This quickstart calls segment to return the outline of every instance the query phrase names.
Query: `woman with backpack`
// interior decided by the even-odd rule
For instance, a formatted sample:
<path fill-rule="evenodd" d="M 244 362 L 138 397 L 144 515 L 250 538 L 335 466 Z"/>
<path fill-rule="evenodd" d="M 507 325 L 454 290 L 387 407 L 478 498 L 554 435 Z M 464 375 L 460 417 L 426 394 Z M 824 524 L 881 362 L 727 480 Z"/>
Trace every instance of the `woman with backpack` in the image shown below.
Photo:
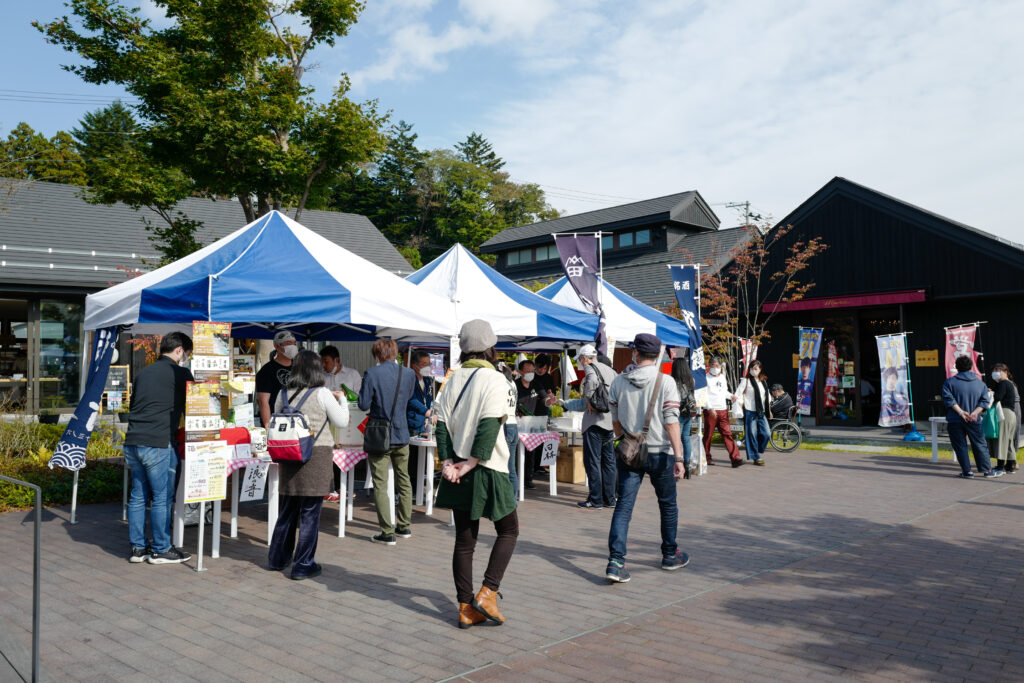
<path fill-rule="evenodd" d="M 767 416 L 770 411 L 770 400 L 766 377 L 763 373 L 761 361 L 754 360 L 748 365 L 747 376 L 741 380 L 733 397 L 734 402 L 742 401 L 745 433 L 744 440 L 747 456 L 755 465 L 764 466 L 765 462 L 763 456 L 769 440 L 770 430 Z"/>
<path fill-rule="evenodd" d="M 509 412 L 516 405 L 517 393 L 494 367 L 496 337 L 489 323 L 479 319 L 466 322 L 460 330 L 461 365 L 452 375 L 435 402 L 437 416 L 436 439 L 438 457 L 442 460 L 442 477 L 435 506 L 452 509 L 455 525 L 455 541 L 452 566 L 458 605 L 458 626 L 464 629 L 487 620 L 502 624 L 505 619 L 497 607 L 498 589 L 515 547 L 519 531 L 515 496 L 508 473 L 509 449 L 501 429 Z M 482 516 L 492 520 L 497 537 L 492 548 L 481 588 L 473 595 L 473 558 Z"/>
<path fill-rule="evenodd" d="M 690 366 L 689 356 L 674 358 L 671 369 L 671 374 L 676 384 L 680 399 L 680 407 L 679 424 L 686 468 L 684 478 L 689 479 L 692 454 L 691 433 L 692 416 L 696 407 L 694 382 Z"/>
<path fill-rule="evenodd" d="M 1020 402 L 1019 393 L 1007 364 L 997 363 L 992 367 L 991 378 L 995 382 L 993 408 L 1001 410 L 1002 418 L 999 424 L 999 434 L 994 452 L 994 457 L 996 461 L 995 470 L 1013 474 L 1017 469 L 1016 453 L 1018 446 L 1018 428 L 1020 421 Z"/>
<path fill-rule="evenodd" d="M 333 488 L 333 437 L 327 423 L 341 429 L 349 424 L 349 408 L 343 393 L 337 400 L 325 386 L 325 377 L 319 355 L 313 351 L 305 350 L 300 352 L 292 362 L 290 378 L 278 395 L 274 412 L 281 412 L 285 406 L 292 406 L 304 415 L 315 440 L 310 458 L 305 462 L 279 462 L 280 484 L 279 515 L 273 533 L 268 555 L 269 568 L 274 571 L 284 570 L 291 563 L 290 579 L 299 580 L 320 576 L 322 569 L 315 561 L 321 511 L 324 498 Z"/>

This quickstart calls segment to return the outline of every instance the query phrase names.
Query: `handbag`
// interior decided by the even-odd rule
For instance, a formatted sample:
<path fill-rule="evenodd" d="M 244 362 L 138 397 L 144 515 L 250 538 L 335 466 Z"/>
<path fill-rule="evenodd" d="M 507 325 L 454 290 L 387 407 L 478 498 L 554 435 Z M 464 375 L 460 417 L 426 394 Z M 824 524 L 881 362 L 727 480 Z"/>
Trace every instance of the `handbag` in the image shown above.
<path fill-rule="evenodd" d="M 993 407 L 985 411 L 982 418 L 984 435 L 986 439 L 995 439 L 999 438 L 1000 428 L 1001 409 L 998 405 Z"/>
<path fill-rule="evenodd" d="M 589 398 L 589 401 L 594 411 L 602 414 L 610 412 L 610 400 L 608 392 L 608 387 L 604 380 L 603 376 L 600 371 L 595 369 L 599 383 Z"/>
<path fill-rule="evenodd" d="M 738 420 L 742 420 L 744 416 L 743 397 L 742 393 L 737 390 L 737 395 L 739 396 L 739 400 L 731 400 L 731 416 Z M 745 384 L 748 380 L 744 379 L 741 383 L 744 387 L 745 392 Z"/>
<path fill-rule="evenodd" d="M 376 417 L 368 417 L 363 434 L 363 450 L 369 455 L 382 455 L 391 450 L 391 419 L 387 417 L 382 418 Z M 394 417 L 402 376 L 401 367 L 399 367 L 394 397 L 390 415 Z"/>
<path fill-rule="evenodd" d="M 622 436 L 615 443 L 615 453 L 618 459 L 628 468 L 635 470 L 644 470 L 648 459 L 648 447 L 646 442 L 655 405 L 660 395 L 660 389 L 665 373 L 658 372 L 654 390 L 648 405 L 643 427 L 639 435 L 623 428 Z M 660 368 L 660 356 L 655 366 Z"/>

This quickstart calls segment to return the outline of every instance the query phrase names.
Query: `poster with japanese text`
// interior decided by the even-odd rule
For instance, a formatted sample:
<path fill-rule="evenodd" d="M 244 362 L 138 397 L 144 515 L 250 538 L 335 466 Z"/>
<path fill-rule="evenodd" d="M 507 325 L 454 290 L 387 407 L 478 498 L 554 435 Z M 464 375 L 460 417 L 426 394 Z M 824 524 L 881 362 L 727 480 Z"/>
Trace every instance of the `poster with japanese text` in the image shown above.
<path fill-rule="evenodd" d="M 219 435 L 221 416 L 220 391 L 220 385 L 218 381 L 198 382 L 188 382 L 186 387 L 185 418 L 186 441 L 193 441 L 198 442 L 216 439 Z"/>
<path fill-rule="evenodd" d="M 186 443 L 184 465 L 184 499 L 186 503 L 193 503 L 223 499 L 226 495 L 226 486 L 228 462 L 233 454 L 233 448 L 224 441 L 204 441 L 198 442 Z"/>
<path fill-rule="evenodd" d="M 224 323 L 205 321 L 193 321 L 193 351 L 191 367 L 194 377 L 199 381 L 210 380 L 208 381 L 228 379 L 231 368 L 231 323 Z"/>
<path fill-rule="evenodd" d="M 876 337 L 881 373 L 881 406 L 878 426 L 893 427 L 911 423 L 907 368 L 907 361 L 905 355 L 905 336 L 903 333 Z"/>
<path fill-rule="evenodd" d="M 971 324 L 952 328 L 946 328 L 945 360 L 946 376 L 950 378 L 957 374 L 955 362 L 958 357 L 968 356 L 972 359 L 973 365 L 972 369 L 981 379 L 982 375 L 977 366 L 977 359 L 980 354 L 975 350 L 978 324 Z"/>
<path fill-rule="evenodd" d="M 838 395 L 838 380 L 839 364 L 836 346 L 834 342 L 830 341 L 827 345 L 827 366 L 826 379 L 824 390 L 823 402 L 825 407 L 836 407 L 838 404 L 837 393 Z"/>
<path fill-rule="evenodd" d="M 799 330 L 799 342 L 798 351 L 799 361 L 797 385 L 797 412 L 801 415 L 810 415 L 814 391 L 814 380 L 823 329 L 819 328 L 801 328 Z"/>

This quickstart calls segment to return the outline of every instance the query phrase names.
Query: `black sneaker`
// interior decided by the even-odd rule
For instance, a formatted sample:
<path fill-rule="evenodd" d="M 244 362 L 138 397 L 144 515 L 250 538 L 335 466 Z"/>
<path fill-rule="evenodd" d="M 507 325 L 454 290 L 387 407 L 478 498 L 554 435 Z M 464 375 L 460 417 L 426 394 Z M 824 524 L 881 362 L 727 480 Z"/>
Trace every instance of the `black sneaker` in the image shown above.
<path fill-rule="evenodd" d="M 191 559 L 191 555 L 181 549 L 172 547 L 168 551 L 161 553 L 152 553 L 145 559 L 151 564 L 182 563 Z"/>
<path fill-rule="evenodd" d="M 588 500 L 586 500 L 581 502 L 577 503 L 577 507 L 584 509 L 602 509 L 602 506 L 598 505 L 595 505 Z"/>
<path fill-rule="evenodd" d="M 524 484 L 524 488 L 530 490 L 536 489 L 536 485 L 531 481 L 526 481 Z"/>
<path fill-rule="evenodd" d="M 130 563 L 141 563 L 145 561 L 150 554 L 150 549 L 148 548 L 132 548 L 131 553 L 128 559 Z"/>
<path fill-rule="evenodd" d="M 967 479 L 973 479 L 975 475 L 974 474 L 973 472 L 962 472 L 957 475 L 957 477 Z"/>
<path fill-rule="evenodd" d="M 663 557 L 661 564 L 661 570 L 673 571 L 686 566 L 689 562 L 689 555 L 681 551 L 677 551 L 675 555 Z"/>
<path fill-rule="evenodd" d="M 606 578 L 609 582 L 616 583 L 626 583 L 631 579 L 630 574 L 626 568 L 625 563 L 617 560 L 610 560 L 606 568 Z"/>
<path fill-rule="evenodd" d="M 398 537 L 406 539 L 411 538 L 411 529 L 407 527 L 405 528 L 396 528 L 395 535 Z"/>
<path fill-rule="evenodd" d="M 296 581 L 303 580 L 320 576 L 322 573 L 322 566 L 315 563 L 308 573 L 298 574 L 294 572 L 289 576 L 290 579 Z"/>
<path fill-rule="evenodd" d="M 397 542 L 395 534 L 385 534 L 382 532 L 372 536 L 371 538 L 372 542 L 391 546 L 395 546 Z"/>

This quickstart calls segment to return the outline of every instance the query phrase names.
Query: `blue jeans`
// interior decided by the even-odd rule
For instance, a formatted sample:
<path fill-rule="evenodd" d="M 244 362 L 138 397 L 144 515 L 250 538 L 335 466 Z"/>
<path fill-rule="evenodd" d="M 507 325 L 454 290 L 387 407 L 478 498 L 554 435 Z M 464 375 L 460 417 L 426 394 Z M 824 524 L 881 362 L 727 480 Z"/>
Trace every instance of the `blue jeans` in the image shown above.
<path fill-rule="evenodd" d="M 609 549 L 610 559 L 625 561 L 628 529 L 637 494 L 645 473 L 649 476 L 657 497 L 660 510 L 661 532 L 662 541 L 661 550 L 663 557 L 673 556 L 678 550 L 676 539 L 678 520 L 678 510 L 676 496 L 676 482 L 674 474 L 674 459 L 670 453 L 650 453 L 644 472 L 630 469 L 616 459 L 618 471 L 618 502 L 613 514 L 609 536 Z"/>
<path fill-rule="evenodd" d="M 764 454 L 770 435 L 770 428 L 765 414 L 744 409 L 744 426 L 745 430 L 744 443 L 748 459 L 756 461 Z"/>
<path fill-rule="evenodd" d="M 692 454 L 691 431 L 692 415 L 688 414 L 684 416 L 680 415 L 679 421 L 680 433 L 685 461 L 688 467 L 691 461 Z"/>
<path fill-rule="evenodd" d="M 518 454 L 518 425 L 506 423 L 504 426 L 504 431 L 509 451 L 509 460 L 508 464 L 509 474 L 509 478 L 512 485 L 516 500 L 518 503 L 519 485 L 518 477 L 516 469 Z"/>
<path fill-rule="evenodd" d="M 583 433 L 583 462 L 588 480 L 589 493 L 587 499 L 592 505 L 600 507 L 614 504 L 616 492 L 617 470 L 613 444 L 614 435 L 612 431 L 596 426 L 591 426 Z"/>
<path fill-rule="evenodd" d="M 964 474 L 971 472 L 971 464 L 968 452 L 967 438 L 969 437 L 978 471 L 983 474 L 991 470 L 990 458 L 987 444 L 981 422 L 968 423 L 968 422 L 950 420 L 947 425 L 947 432 L 957 460 Z"/>
<path fill-rule="evenodd" d="M 152 536 L 151 552 L 162 553 L 171 548 L 170 524 L 178 457 L 170 446 L 163 448 L 136 446 L 124 446 L 125 464 L 130 467 L 132 484 L 128 512 L 129 534 L 131 546 L 135 549 L 143 549 L 147 546 L 145 528 L 147 502 L 152 499 L 150 515 L 150 528 Z"/>

